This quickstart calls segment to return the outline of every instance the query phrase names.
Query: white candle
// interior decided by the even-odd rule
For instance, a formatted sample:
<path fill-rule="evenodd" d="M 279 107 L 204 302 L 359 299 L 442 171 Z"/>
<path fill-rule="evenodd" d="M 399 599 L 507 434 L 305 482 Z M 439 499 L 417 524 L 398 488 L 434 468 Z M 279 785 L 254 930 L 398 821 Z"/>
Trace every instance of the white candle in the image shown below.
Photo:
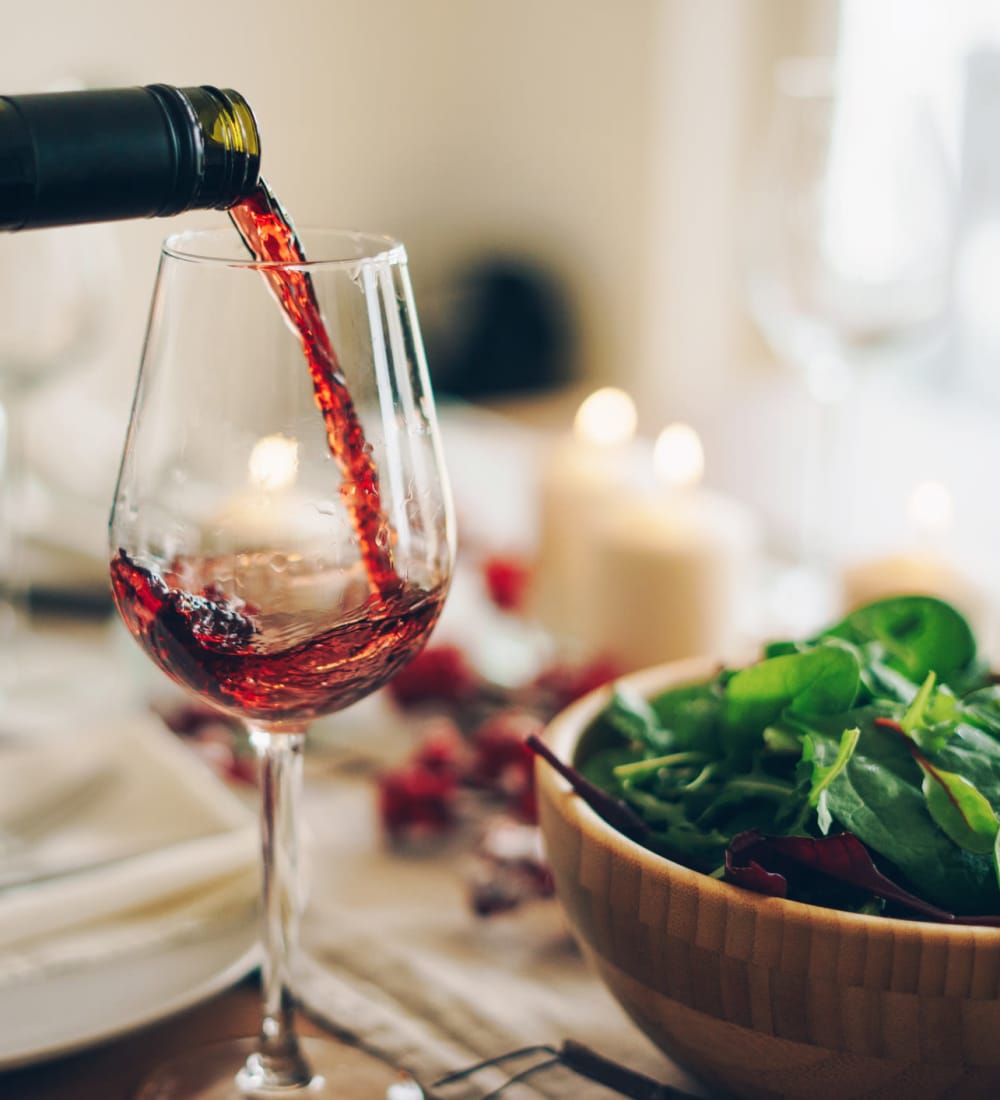
<path fill-rule="evenodd" d="M 209 526 L 215 533 L 214 541 L 242 551 L 276 549 L 286 547 L 302 529 L 302 517 L 296 503 L 294 489 L 298 474 L 298 441 L 282 435 L 270 435 L 258 439 L 251 451 L 247 465 L 247 481 L 245 487 L 231 497 L 212 518 Z"/>
<path fill-rule="evenodd" d="M 909 547 L 882 557 L 857 562 L 845 569 L 842 579 L 844 608 L 849 611 L 889 596 L 917 594 L 937 596 L 948 601 L 967 613 L 974 611 L 977 602 L 971 585 L 948 560 L 943 548 L 953 524 L 953 511 L 950 493 L 945 485 L 935 481 L 925 481 L 914 486 L 908 502 L 907 513 L 910 531 Z"/>
<path fill-rule="evenodd" d="M 299 490 L 299 445 L 296 439 L 276 434 L 258 438 L 248 457 L 246 483 L 214 513 L 205 526 L 206 547 L 219 556 L 215 578 L 233 594 L 253 604 L 272 608 L 278 600 L 284 613 L 317 611 L 321 605 L 343 602 L 348 584 L 358 591 L 358 603 L 368 591 L 359 565 L 357 578 L 342 569 L 317 572 L 315 568 L 300 569 L 303 560 L 325 553 L 332 561 L 337 545 L 337 530 L 348 522 L 331 508 L 329 513 L 318 510 L 316 500 Z"/>
<path fill-rule="evenodd" d="M 246 553 L 258 550 L 280 550 L 284 552 L 302 550 L 318 542 L 329 527 L 329 518 L 321 515 L 315 505 L 297 491 L 298 473 L 298 441 L 279 434 L 263 437 L 254 443 L 246 468 L 246 484 L 214 513 L 208 523 L 208 542 L 213 549 Z"/>
<path fill-rule="evenodd" d="M 581 405 L 575 418 L 572 434 L 557 441 L 545 458 L 539 482 L 539 529 L 533 597 L 534 608 L 541 622 L 553 634 L 569 642 L 578 636 L 582 623 L 581 594 L 586 574 L 594 523 L 613 499 L 629 490 L 638 473 L 634 440 L 637 417 L 634 402 L 625 392 L 611 387 L 596 390 Z"/>
<path fill-rule="evenodd" d="M 625 672 L 694 654 L 731 659 L 743 643 L 759 539 L 753 516 L 735 500 L 700 487 L 704 458 L 697 434 L 685 425 L 670 425 L 657 440 L 654 455 L 659 486 L 617 501 L 596 527 L 586 586 L 579 599 L 587 614 L 585 632 L 588 649 L 608 654 Z"/>

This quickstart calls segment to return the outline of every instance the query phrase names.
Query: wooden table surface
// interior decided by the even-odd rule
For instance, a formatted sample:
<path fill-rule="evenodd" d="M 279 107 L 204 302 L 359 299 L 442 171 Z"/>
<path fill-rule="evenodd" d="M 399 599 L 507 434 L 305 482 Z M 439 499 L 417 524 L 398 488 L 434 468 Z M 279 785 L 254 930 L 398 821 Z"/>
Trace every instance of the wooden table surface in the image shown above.
<path fill-rule="evenodd" d="M 174 1054 L 217 1040 L 256 1034 L 259 1018 L 259 987 L 254 977 L 194 1008 L 122 1038 L 59 1059 L 0 1073 L 0 1100 L 132 1100 L 138 1085 L 151 1070 Z M 344 1075 L 349 1084 L 337 1091 L 341 1100 L 383 1100 L 386 1088 L 397 1078 L 393 1071 L 380 1061 L 352 1047 L 339 1043 L 343 1055 Z M 299 1021 L 302 1035 L 322 1036 L 327 1034 L 304 1015 Z"/>

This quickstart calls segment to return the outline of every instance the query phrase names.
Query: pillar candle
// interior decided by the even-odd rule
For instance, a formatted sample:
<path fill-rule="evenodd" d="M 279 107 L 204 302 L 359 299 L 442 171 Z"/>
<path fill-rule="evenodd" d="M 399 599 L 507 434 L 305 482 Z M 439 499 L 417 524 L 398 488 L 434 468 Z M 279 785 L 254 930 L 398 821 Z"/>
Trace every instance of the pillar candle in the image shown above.
<path fill-rule="evenodd" d="M 618 500 L 605 511 L 594 532 L 585 586 L 579 597 L 585 616 L 584 634 L 588 648 L 609 655 L 625 672 L 694 654 L 729 659 L 742 647 L 754 584 L 759 538 L 753 515 L 735 499 L 701 488 L 701 448 L 696 434 L 685 426 L 673 425 L 659 437 L 656 452 L 660 481 L 644 492 Z"/>
<path fill-rule="evenodd" d="M 634 440 L 636 417 L 634 402 L 620 390 L 605 388 L 590 395 L 577 412 L 572 433 L 556 440 L 545 455 L 539 479 L 539 515 L 538 542 L 532 600 L 535 613 L 549 632 L 570 645 L 579 638 L 583 617 L 580 603 L 593 537 L 593 527 L 612 501 L 633 492 L 638 475 L 638 446 Z"/>
<path fill-rule="evenodd" d="M 925 481 L 913 486 L 907 506 L 907 530 L 902 548 L 892 553 L 851 563 L 844 569 L 841 581 L 844 609 L 850 611 L 885 597 L 901 595 L 931 595 L 948 601 L 965 613 L 977 617 L 981 595 L 949 560 L 944 545 L 950 534 L 953 520 L 951 498 L 946 486 L 937 481 Z"/>

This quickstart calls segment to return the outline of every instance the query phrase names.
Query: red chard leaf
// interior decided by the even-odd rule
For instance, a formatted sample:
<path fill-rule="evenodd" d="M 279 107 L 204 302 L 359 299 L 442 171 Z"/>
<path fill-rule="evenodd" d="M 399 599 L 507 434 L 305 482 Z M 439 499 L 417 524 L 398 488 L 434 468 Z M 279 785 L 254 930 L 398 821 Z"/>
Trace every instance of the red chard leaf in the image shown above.
<path fill-rule="evenodd" d="M 726 881 L 764 895 L 785 898 L 788 892 L 788 882 L 783 874 L 766 870 L 759 862 L 750 859 L 745 863 L 738 862 L 731 845 L 725 852 L 725 877 Z"/>
<path fill-rule="evenodd" d="M 524 740 L 530 750 L 544 760 L 570 784 L 576 794 L 611 825 L 626 836 L 641 843 L 648 839 L 650 828 L 627 803 L 614 798 L 599 788 L 574 768 L 557 757 L 548 746 L 533 733 Z"/>
<path fill-rule="evenodd" d="M 888 878 L 876 867 L 868 850 L 854 834 L 844 833 L 817 838 L 802 836 L 765 836 L 753 830 L 733 837 L 726 856 L 726 880 L 768 894 L 776 894 L 770 875 L 788 879 L 799 868 L 807 869 L 870 892 L 911 912 L 940 922 L 1000 926 L 1000 916 L 959 917 L 936 906 L 911 893 Z M 763 891 L 753 884 L 764 883 Z"/>

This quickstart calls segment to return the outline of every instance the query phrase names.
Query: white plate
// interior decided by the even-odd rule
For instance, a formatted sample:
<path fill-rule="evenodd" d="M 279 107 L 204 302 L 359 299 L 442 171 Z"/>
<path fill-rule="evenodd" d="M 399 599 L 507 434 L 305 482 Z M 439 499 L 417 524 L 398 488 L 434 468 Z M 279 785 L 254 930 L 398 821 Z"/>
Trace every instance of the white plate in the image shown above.
<path fill-rule="evenodd" d="M 167 947 L 159 953 L 125 955 L 96 967 L 78 967 L 68 971 L 0 986 L 0 1071 L 65 1054 L 125 1034 L 190 1007 L 226 989 L 251 972 L 259 962 L 258 923 L 255 917 L 242 925 L 217 928 L 200 938 Z"/>

